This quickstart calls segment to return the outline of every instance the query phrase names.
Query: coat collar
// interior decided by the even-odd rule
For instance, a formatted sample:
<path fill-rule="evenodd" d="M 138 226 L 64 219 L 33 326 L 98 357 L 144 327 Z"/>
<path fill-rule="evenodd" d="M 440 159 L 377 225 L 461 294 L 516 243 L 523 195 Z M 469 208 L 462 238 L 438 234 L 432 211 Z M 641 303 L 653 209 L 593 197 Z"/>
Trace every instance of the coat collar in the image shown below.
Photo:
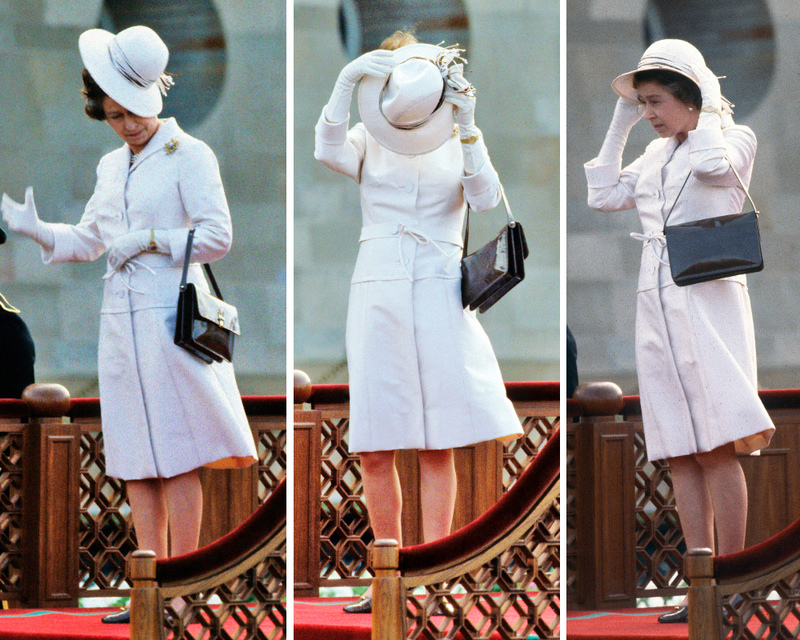
<path fill-rule="evenodd" d="M 178 125 L 174 117 L 162 120 L 158 129 L 137 157 L 130 169 L 132 171 L 137 167 L 148 157 L 160 151 L 169 154 L 178 148 L 183 132 Z M 130 163 L 131 154 L 130 149 L 126 143 L 123 147 L 128 151 L 125 155 L 127 162 Z"/>

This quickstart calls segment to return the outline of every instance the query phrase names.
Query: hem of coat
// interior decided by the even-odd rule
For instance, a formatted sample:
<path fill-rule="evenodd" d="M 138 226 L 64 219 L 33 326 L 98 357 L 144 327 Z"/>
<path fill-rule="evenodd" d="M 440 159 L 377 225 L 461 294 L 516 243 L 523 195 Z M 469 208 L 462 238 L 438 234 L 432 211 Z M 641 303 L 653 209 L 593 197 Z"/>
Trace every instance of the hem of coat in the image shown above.
<path fill-rule="evenodd" d="M 365 452 L 405 450 L 444 450 L 465 447 L 485 442 L 496 441 L 502 443 L 510 442 L 525 435 L 520 425 L 519 430 L 488 438 L 484 437 L 477 439 L 470 438 L 442 446 L 431 446 L 427 447 L 419 446 L 388 447 L 370 448 L 350 448 L 349 451 L 352 454 Z"/>
<path fill-rule="evenodd" d="M 132 475 L 122 474 L 115 473 L 113 469 L 106 472 L 108 476 L 127 481 L 162 478 L 165 479 L 176 477 L 200 468 L 223 469 L 236 469 L 245 468 L 250 466 L 258 461 L 256 456 L 229 456 L 217 459 L 174 472 L 169 475 L 136 474 Z"/>

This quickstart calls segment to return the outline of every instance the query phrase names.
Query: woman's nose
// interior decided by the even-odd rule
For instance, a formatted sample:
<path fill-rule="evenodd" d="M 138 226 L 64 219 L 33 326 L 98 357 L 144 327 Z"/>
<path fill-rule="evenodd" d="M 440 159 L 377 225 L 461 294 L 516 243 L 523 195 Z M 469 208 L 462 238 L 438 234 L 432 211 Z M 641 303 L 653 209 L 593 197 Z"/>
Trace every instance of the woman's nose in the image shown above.
<path fill-rule="evenodd" d="M 649 105 L 645 105 L 644 108 L 643 117 L 648 120 L 651 119 L 655 115 L 651 106 Z"/>
<path fill-rule="evenodd" d="M 125 128 L 128 130 L 132 130 L 135 128 L 136 124 L 133 118 L 126 118 L 125 121 Z"/>

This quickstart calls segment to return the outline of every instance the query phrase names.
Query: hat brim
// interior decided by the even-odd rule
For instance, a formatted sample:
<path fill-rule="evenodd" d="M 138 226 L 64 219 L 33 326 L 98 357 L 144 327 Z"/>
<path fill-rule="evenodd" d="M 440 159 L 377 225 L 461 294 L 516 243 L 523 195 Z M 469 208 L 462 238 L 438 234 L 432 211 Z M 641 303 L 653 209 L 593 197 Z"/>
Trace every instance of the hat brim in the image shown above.
<path fill-rule="evenodd" d="M 615 93 L 634 104 L 638 104 L 638 93 L 633 84 L 635 74 L 642 71 L 651 70 L 661 70 L 673 72 L 683 76 L 699 86 L 699 82 L 697 78 L 669 65 L 646 64 L 632 71 L 620 75 L 612 81 L 612 87 Z"/>
<path fill-rule="evenodd" d="M 109 97 L 129 111 L 141 117 L 155 117 L 162 111 L 163 105 L 161 93 L 156 83 L 146 88 L 138 87 L 127 80 L 118 72 L 113 64 L 109 51 L 109 45 L 115 36 L 110 32 L 100 29 L 91 29 L 82 33 L 79 39 L 79 50 L 84 66 L 97 84 Z"/>
<path fill-rule="evenodd" d="M 381 112 L 379 105 L 380 95 L 388 79 L 371 76 L 364 76 L 360 84 L 358 96 L 358 103 L 361 120 L 369 133 L 383 146 L 394 152 L 406 155 L 417 155 L 434 151 L 454 135 L 454 110 L 452 104 L 444 102 L 424 125 L 418 128 L 409 130 L 399 129 L 390 124 Z M 413 57 L 421 57 L 434 61 L 442 50 L 439 46 L 421 43 L 404 46 L 394 51 L 395 66 Z"/>

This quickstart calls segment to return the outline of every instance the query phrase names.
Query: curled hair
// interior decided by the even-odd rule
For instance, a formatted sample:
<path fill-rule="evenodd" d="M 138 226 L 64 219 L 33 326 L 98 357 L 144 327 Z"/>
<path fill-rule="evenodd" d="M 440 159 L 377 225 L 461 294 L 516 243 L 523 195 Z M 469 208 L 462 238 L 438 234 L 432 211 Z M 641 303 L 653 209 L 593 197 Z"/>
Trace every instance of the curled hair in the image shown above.
<path fill-rule="evenodd" d="M 85 107 L 85 113 L 91 118 L 100 121 L 104 121 L 106 117 L 102 102 L 107 95 L 97 84 L 85 68 L 82 71 L 83 88 L 81 92 L 86 101 Z"/>
<path fill-rule="evenodd" d="M 664 87 L 672 95 L 682 103 L 693 106 L 699 110 L 702 106 L 702 99 L 700 90 L 697 84 L 685 76 L 676 72 L 660 69 L 650 69 L 636 72 L 633 78 L 633 87 L 636 88 L 642 83 L 652 81 L 656 82 Z"/>
<path fill-rule="evenodd" d="M 413 30 L 397 30 L 382 42 L 379 49 L 393 51 L 407 45 L 416 44 L 419 42 L 413 32 Z"/>

